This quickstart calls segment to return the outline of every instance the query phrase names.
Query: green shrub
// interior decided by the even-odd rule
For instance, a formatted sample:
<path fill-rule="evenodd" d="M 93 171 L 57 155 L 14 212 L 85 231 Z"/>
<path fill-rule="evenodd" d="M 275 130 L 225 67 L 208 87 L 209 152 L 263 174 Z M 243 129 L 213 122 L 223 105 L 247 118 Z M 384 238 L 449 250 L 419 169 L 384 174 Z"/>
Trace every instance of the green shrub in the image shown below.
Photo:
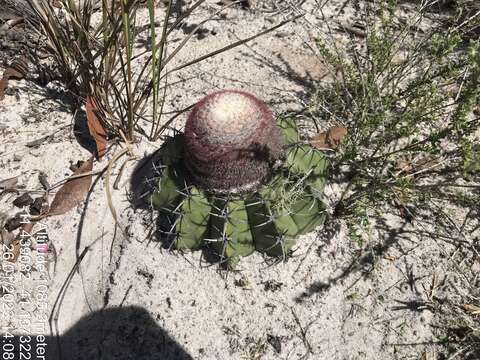
<path fill-rule="evenodd" d="M 348 135 L 333 163 L 333 173 L 343 173 L 349 183 L 336 207 L 336 215 L 355 216 L 389 204 L 401 207 L 427 205 L 431 198 L 453 201 L 461 206 L 468 205 L 456 195 L 460 191 L 467 197 L 480 198 L 472 190 L 475 186 L 469 186 L 468 181 L 479 178 L 479 118 L 472 113 L 479 103 L 480 52 L 478 42 L 471 40 L 466 44 L 458 29 L 439 33 L 436 28 L 420 37 L 413 29 L 423 17 L 421 12 L 406 25 L 399 25 L 396 14 L 397 6 L 393 1 L 389 4 L 377 7 L 370 5 L 365 9 L 366 36 L 364 40 L 351 42 L 346 49 L 340 49 L 329 40 L 318 39 L 318 47 L 326 63 L 332 68 L 335 78 L 332 82 L 320 84 L 312 95 L 309 108 L 313 119 L 340 121 L 348 128 Z M 377 21 L 370 21 L 375 12 Z"/>

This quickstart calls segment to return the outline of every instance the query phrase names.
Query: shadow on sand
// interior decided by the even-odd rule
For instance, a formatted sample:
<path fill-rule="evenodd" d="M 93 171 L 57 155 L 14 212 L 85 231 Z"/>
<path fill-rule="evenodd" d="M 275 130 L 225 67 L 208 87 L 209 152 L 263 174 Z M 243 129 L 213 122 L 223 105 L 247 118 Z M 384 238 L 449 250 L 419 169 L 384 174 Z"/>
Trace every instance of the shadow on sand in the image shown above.
<path fill-rule="evenodd" d="M 94 312 L 82 318 L 64 334 L 58 337 L 44 337 L 31 335 L 31 342 L 26 342 L 26 335 L 19 335 L 14 338 L 12 344 L 15 350 L 15 359 L 80 360 L 124 360 L 128 359 L 143 360 L 188 360 L 193 359 L 166 331 L 159 327 L 149 313 L 141 307 L 131 306 L 127 307 L 116 307 Z M 23 342 L 23 356 L 19 355 L 20 342 Z M 44 355 L 37 355 L 42 349 L 46 350 Z M 30 345 L 30 351 L 26 350 Z M 9 346 L 3 349 L 8 350 Z"/>

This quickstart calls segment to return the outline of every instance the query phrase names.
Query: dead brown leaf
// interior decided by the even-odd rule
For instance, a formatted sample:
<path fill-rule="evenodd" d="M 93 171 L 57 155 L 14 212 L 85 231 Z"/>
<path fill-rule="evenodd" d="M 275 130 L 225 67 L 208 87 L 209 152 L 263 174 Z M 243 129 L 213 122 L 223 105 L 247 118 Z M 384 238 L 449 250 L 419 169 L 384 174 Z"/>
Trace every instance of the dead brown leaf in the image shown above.
<path fill-rule="evenodd" d="M 97 157 L 100 158 L 104 155 L 106 151 L 107 141 L 107 134 L 98 117 L 99 111 L 95 101 L 92 97 L 88 96 L 86 100 L 86 108 L 87 124 L 91 135 L 94 139 L 96 143 L 97 151 Z"/>
<path fill-rule="evenodd" d="M 0 26 L 0 31 L 5 32 L 11 29 L 17 25 L 25 21 L 23 17 L 18 17 L 12 16 L 14 17 L 10 18 L 6 21 Z"/>
<path fill-rule="evenodd" d="M 346 127 L 342 126 L 334 126 L 329 129 L 325 132 L 319 133 L 311 140 L 311 144 L 315 147 L 319 149 L 330 149 L 334 150 L 339 146 L 341 142 L 348 132 Z"/>
<path fill-rule="evenodd" d="M 9 79 L 22 79 L 26 75 L 27 69 L 26 60 L 22 58 L 13 63 L 13 64 L 4 71 L 3 76 L 0 80 L 0 101 L 4 99 L 6 90 L 8 86 Z"/>
<path fill-rule="evenodd" d="M 4 227 L 7 231 L 12 232 L 22 226 L 22 222 L 24 218 L 23 215 L 27 213 L 23 212 L 15 215 L 15 216 L 8 219 L 7 220 L 4 225 Z"/>
<path fill-rule="evenodd" d="M 93 165 L 93 156 L 89 160 L 85 161 L 73 175 L 74 178 L 70 179 L 62 186 L 56 194 L 53 200 L 49 210 L 46 215 L 47 216 L 64 214 L 84 201 L 87 194 L 90 188 L 92 180 L 92 174 L 81 176 L 78 175 L 89 173 L 92 171 Z"/>
<path fill-rule="evenodd" d="M 363 38 L 367 37 L 367 31 L 366 27 L 362 24 L 358 22 L 351 24 L 344 22 L 340 22 L 339 25 L 340 25 L 339 30 L 343 31 L 352 35 Z"/>

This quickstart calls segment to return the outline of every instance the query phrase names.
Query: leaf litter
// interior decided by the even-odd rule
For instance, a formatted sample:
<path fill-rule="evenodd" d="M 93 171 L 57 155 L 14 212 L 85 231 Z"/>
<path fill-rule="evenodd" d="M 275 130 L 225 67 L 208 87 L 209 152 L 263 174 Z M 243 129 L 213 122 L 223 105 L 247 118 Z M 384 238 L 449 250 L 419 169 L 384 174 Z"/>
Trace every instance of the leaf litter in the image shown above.
<path fill-rule="evenodd" d="M 335 150 L 341 143 L 344 138 L 347 134 L 347 128 L 343 126 L 334 126 L 326 131 L 316 134 L 311 141 L 311 144 L 315 147 L 319 149 L 326 149 Z"/>
<path fill-rule="evenodd" d="M 93 157 L 91 157 L 81 165 L 59 190 L 56 194 L 52 202 L 49 210 L 44 216 L 62 215 L 80 204 L 84 201 L 92 182 L 92 176 L 91 172 L 93 167 Z M 80 175 L 85 174 L 85 177 Z"/>

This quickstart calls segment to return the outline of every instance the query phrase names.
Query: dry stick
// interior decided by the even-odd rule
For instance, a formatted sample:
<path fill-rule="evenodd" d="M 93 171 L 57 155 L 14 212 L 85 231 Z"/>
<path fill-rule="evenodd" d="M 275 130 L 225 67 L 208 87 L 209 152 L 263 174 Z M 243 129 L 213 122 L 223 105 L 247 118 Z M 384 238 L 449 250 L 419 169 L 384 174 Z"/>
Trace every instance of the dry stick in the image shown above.
<path fill-rule="evenodd" d="M 168 20 L 170 16 L 170 6 L 167 10 L 166 16 L 163 27 L 161 40 L 153 47 L 154 49 L 159 48 L 159 59 L 154 58 L 155 54 L 149 57 L 141 70 L 135 85 L 134 89 L 137 89 L 138 86 L 143 74 L 151 61 L 155 63 L 155 67 L 158 59 L 158 68 L 156 74 L 154 70 L 154 78 L 150 80 L 149 85 L 154 91 L 154 106 L 156 106 L 158 85 L 163 77 L 161 74 L 167 64 L 184 46 L 201 26 L 208 21 L 212 20 L 214 16 L 222 12 L 226 9 L 234 5 L 234 3 L 227 6 L 223 7 L 214 14 L 206 19 L 196 26 L 184 40 L 174 50 L 165 60 L 163 59 L 168 35 L 176 26 L 179 22 L 179 20 L 167 31 Z M 144 99 L 146 105 L 145 92 L 142 92 L 134 107 L 134 112 L 137 112 L 138 108 Z M 190 13 L 199 5 L 205 1 L 203 0 L 199 0 L 192 8 L 187 10 L 187 13 Z M 152 137 L 153 128 L 155 121 L 152 124 L 151 135 Z M 154 108 L 154 121 L 156 116 L 156 111 Z M 164 95 L 163 100 L 164 102 L 165 97 Z"/>
<path fill-rule="evenodd" d="M 193 5 L 179 16 L 176 21 L 172 25 L 168 31 L 166 31 L 166 36 L 167 36 L 184 20 L 199 6 L 206 1 L 204 0 L 199 0 Z M 148 53 L 148 50 L 145 50 L 145 51 L 138 54 L 133 57 L 132 60 L 134 60 Z M 160 47 L 164 41 L 164 39 L 162 39 L 154 46 L 156 47 Z"/>
<path fill-rule="evenodd" d="M 131 157 L 124 162 L 120 168 L 119 172 L 113 185 L 113 189 L 116 190 L 118 190 L 118 186 L 122 175 L 124 171 L 125 167 L 127 163 L 127 162 L 131 160 Z"/>
<path fill-rule="evenodd" d="M 470 22 L 475 18 L 480 15 L 480 9 L 478 12 L 473 15 L 457 26 L 452 30 L 457 31 L 464 26 Z"/>
<path fill-rule="evenodd" d="M 165 78 L 165 84 L 161 103 L 160 108 L 160 114 L 158 118 L 156 120 L 156 113 L 152 119 L 152 127 L 151 134 L 150 138 L 154 140 L 155 141 L 157 140 L 159 135 L 160 135 L 158 131 L 159 129 L 161 117 L 162 117 L 164 108 L 167 91 L 168 79 L 167 75 Z M 154 123 L 157 122 L 156 124 Z"/>
<path fill-rule="evenodd" d="M 355 99 L 348 89 L 348 87 L 345 81 L 346 77 L 344 69 L 345 67 L 341 66 L 334 69 L 338 72 L 339 71 L 341 75 L 339 80 L 346 95 L 348 96 L 349 100 L 353 102 L 356 107 L 358 107 L 358 105 L 355 100 Z M 323 8 L 321 8 L 320 11 L 321 16 L 327 28 L 330 39 L 335 40 L 330 24 L 328 20 L 323 11 Z M 337 58 L 342 59 L 344 55 L 340 51 L 337 45 L 336 41 L 333 41 L 332 45 L 336 54 Z M 331 73 L 334 79 L 338 80 L 337 74 Z"/>
<path fill-rule="evenodd" d="M 307 358 L 310 354 L 313 354 L 313 350 L 311 345 L 307 338 L 307 336 L 308 328 L 306 329 L 305 330 L 301 324 L 300 320 L 294 310 L 293 307 L 289 307 L 297 325 L 299 327 L 300 331 L 301 338 L 303 342 L 305 347 L 307 348 L 307 353 L 301 357 L 303 359 Z"/>
<path fill-rule="evenodd" d="M 418 225 L 422 228 L 424 232 L 429 233 L 429 232 L 426 227 L 415 214 L 413 214 L 409 211 L 407 207 L 404 207 L 407 212 L 411 215 L 413 219 L 417 221 Z M 446 255 L 448 258 L 447 254 L 449 253 L 445 250 L 445 248 L 440 245 L 438 241 L 437 242 L 433 236 L 432 239 L 438 247 L 442 253 Z M 465 277 L 461 270 L 456 262 L 453 262 L 453 265 L 458 272 Z M 397 199 L 401 204 L 401 200 L 398 198 L 397 194 L 393 193 L 397 198 Z"/>
<path fill-rule="evenodd" d="M 463 232 L 472 213 L 474 211 L 473 208 L 470 208 L 464 219 L 460 228 L 462 231 Z"/>
<path fill-rule="evenodd" d="M 204 20 L 197 25 L 196 26 L 182 41 L 172 52 L 166 59 L 159 64 L 159 68 L 161 69 L 165 68 L 165 67 L 186 44 L 200 28 L 202 25 L 214 18 L 214 16 L 218 15 L 219 14 L 225 10 L 239 3 L 239 1 L 235 1 L 235 2 L 223 7 L 209 17 Z"/>
<path fill-rule="evenodd" d="M 74 175 L 73 175 L 58 182 L 51 186 L 50 189 L 51 190 L 62 185 L 71 180 L 88 176 L 96 175 L 101 173 L 106 170 L 105 169 L 105 168 L 101 170 L 91 171 L 85 173 Z"/>

